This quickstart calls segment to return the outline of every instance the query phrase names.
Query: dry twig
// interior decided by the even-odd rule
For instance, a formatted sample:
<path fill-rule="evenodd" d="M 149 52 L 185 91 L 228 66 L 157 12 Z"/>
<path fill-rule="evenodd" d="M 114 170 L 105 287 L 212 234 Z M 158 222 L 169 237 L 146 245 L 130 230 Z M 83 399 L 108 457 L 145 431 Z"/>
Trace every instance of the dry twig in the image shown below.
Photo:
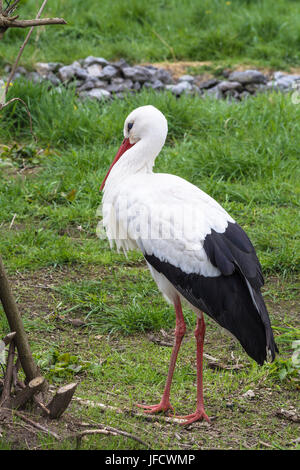
<path fill-rule="evenodd" d="M 33 20 L 18 20 L 19 16 L 20 15 L 10 16 L 14 11 L 18 5 L 21 0 L 16 0 L 4 10 L 3 9 L 2 0 L 1 0 L 0 5 L 0 38 L 1 40 L 7 29 L 12 28 L 24 28 L 38 26 L 43 25 L 66 24 L 65 20 L 62 18 L 49 18 L 39 19 L 41 13 Z M 42 6 L 41 11 L 47 2 L 46 0 Z"/>
<path fill-rule="evenodd" d="M 38 12 L 35 20 L 17 20 L 18 16 L 12 17 L 7 17 L 16 7 L 20 0 L 16 0 L 11 6 L 10 4 L 4 12 L 3 9 L 2 0 L 0 2 L 0 39 L 2 38 L 5 31 L 11 27 L 31 27 L 20 49 L 7 81 L 4 92 L 1 98 L 0 106 L 0 110 L 12 103 L 19 100 L 25 107 L 29 118 L 31 135 L 36 139 L 33 133 L 31 115 L 25 102 L 19 98 L 13 98 L 5 103 L 8 90 L 17 68 L 21 56 L 26 46 L 35 27 L 44 24 L 66 24 L 65 20 L 60 18 L 46 19 L 39 19 L 45 7 L 48 0 L 44 0 Z"/>
<path fill-rule="evenodd" d="M 76 448 L 78 449 L 80 446 L 82 438 L 87 435 L 93 435 L 98 434 L 111 435 L 115 436 L 120 435 L 127 437 L 136 441 L 148 448 L 150 447 L 149 444 L 148 444 L 138 437 L 132 434 L 122 430 L 108 426 L 104 426 L 103 428 L 86 430 L 76 434 L 74 436 L 70 436 L 76 438 Z"/>
<path fill-rule="evenodd" d="M 60 440 L 60 437 L 54 432 L 50 430 L 46 427 L 42 425 L 39 423 L 37 423 L 21 413 L 15 410 L 14 409 L 14 414 L 27 423 L 39 430 L 45 433 L 50 435 L 56 439 L 56 440 Z"/>

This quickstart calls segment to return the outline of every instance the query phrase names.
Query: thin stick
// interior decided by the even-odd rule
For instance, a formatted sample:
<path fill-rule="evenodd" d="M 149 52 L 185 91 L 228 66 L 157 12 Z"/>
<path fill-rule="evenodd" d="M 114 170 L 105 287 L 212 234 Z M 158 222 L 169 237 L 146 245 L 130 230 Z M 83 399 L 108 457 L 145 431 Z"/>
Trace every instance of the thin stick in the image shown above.
<path fill-rule="evenodd" d="M 2 17 L 2 19 L 0 19 L 0 23 L 1 27 L 5 27 L 10 28 L 10 27 L 23 28 L 38 26 L 46 25 L 61 24 L 66 24 L 65 20 L 61 18 L 46 18 L 42 19 L 24 20 L 17 20 L 18 16 L 17 14 L 15 17 L 7 18 Z"/>
<path fill-rule="evenodd" d="M 108 410 L 113 411 L 119 414 L 124 414 L 128 413 L 128 414 L 140 417 L 148 421 L 164 421 L 170 423 L 176 423 L 181 424 L 185 421 L 183 419 L 169 416 L 159 415 L 154 415 L 142 413 L 131 409 L 122 409 L 109 405 L 104 404 L 99 402 L 94 402 L 89 400 L 85 400 L 78 397 L 74 397 L 74 400 L 78 402 L 83 405 L 93 407 L 98 407 L 104 411 Z"/>
<path fill-rule="evenodd" d="M 60 440 L 60 437 L 54 432 L 45 427 L 40 424 L 33 421 L 19 412 L 15 410 L 12 412 L 21 419 L 32 426 L 38 429 L 47 434 L 49 434 L 57 440 Z"/>
<path fill-rule="evenodd" d="M 9 227 L 9 231 L 11 229 L 14 223 L 15 219 L 17 215 L 16 212 L 13 216 L 12 220 Z"/>
<path fill-rule="evenodd" d="M 35 363 L 31 352 L 26 332 L 25 331 L 21 316 L 18 309 L 16 302 L 12 293 L 2 260 L 0 255 L 0 297 L 11 331 L 16 332 L 16 335 L 14 341 L 16 345 L 21 364 L 26 376 L 28 382 L 39 375 L 38 368 Z"/>
<path fill-rule="evenodd" d="M 106 426 L 102 429 L 96 429 L 86 430 L 79 433 L 74 436 L 76 439 L 77 443 L 76 448 L 78 449 L 80 446 L 82 437 L 86 435 L 102 434 L 115 436 L 120 435 L 130 438 L 140 443 L 146 447 L 150 448 L 149 444 L 146 443 L 136 436 L 121 430 L 107 426 Z"/>
<path fill-rule="evenodd" d="M 20 59 L 25 47 L 27 44 L 34 29 L 34 26 L 32 26 L 29 31 L 20 49 L 15 62 L 13 66 L 7 81 L 5 91 L 5 96 L 6 96 L 8 89 L 10 83 L 14 75 Z M 40 9 L 37 14 L 36 19 L 39 19 L 45 7 L 48 0 L 44 0 Z"/>
<path fill-rule="evenodd" d="M 3 389 L 1 398 L 0 403 L 0 408 L 3 404 L 5 406 L 9 406 L 7 402 L 10 402 L 10 394 L 12 382 L 13 374 L 13 364 L 14 360 L 15 346 L 14 341 L 11 341 L 9 347 L 7 362 L 6 372 L 4 380 Z"/>
<path fill-rule="evenodd" d="M 135 440 L 145 446 L 149 448 L 151 446 L 148 444 L 138 437 L 132 434 L 122 430 L 110 426 L 106 426 L 103 428 L 129 438 Z"/>
<path fill-rule="evenodd" d="M 169 50 L 170 51 L 174 61 L 176 61 L 177 60 L 175 55 L 173 47 L 172 47 L 158 34 L 155 30 L 151 28 L 151 30 L 156 36 Z"/>

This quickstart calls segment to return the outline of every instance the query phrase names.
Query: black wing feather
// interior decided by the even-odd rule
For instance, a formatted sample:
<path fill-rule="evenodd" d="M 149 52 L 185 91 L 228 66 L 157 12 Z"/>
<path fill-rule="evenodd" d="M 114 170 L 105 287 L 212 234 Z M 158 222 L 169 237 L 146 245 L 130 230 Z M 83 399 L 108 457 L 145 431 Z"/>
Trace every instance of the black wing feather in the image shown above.
<path fill-rule="evenodd" d="M 174 286 L 181 295 L 197 308 L 212 317 L 216 322 L 229 331 L 238 339 L 248 355 L 261 364 L 267 359 L 267 350 L 272 360 L 278 350 L 274 340 L 268 313 L 259 289 L 263 284 L 263 278 L 260 264 L 250 240 L 238 224 L 229 223 L 225 232 L 221 234 L 213 231 L 205 238 L 204 248 L 211 263 L 221 271 L 221 275 L 214 277 L 209 277 L 194 273 L 187 274 L 179 268 L 165 261 L 161 261 L 157 256 L 144 253 L 144 257 L 158 272 L 163 274 Z"/>

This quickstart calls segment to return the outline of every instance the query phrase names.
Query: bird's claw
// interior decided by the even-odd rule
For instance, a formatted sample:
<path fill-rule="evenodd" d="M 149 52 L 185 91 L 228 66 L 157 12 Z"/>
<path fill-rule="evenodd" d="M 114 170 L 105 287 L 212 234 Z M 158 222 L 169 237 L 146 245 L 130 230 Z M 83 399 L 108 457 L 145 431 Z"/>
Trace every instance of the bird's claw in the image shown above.
<path fill-rule="evenodd" d="M 137 404 L 138 407 L 144 409 L 144 412 L 149 414 L 153 414 L 161 412 L 165 412 L 169 410 L 171 410 L 174 414 L 174 409 L 170 403 L 168 402 L 160 402 L 159 404 L 155 405 L 149 405 Z"/>
<path fill-rule="evenodd" d="M 181 419 L 185 419 L 186 421 L 180 424 L 185 426 L 193 423 L 197 421 L 201 421 L 204 420 L 208 422 L 209 423 L 211 422 L 210 419 L 205 412 L 204 409 L 198 409 L 200 410 L 196 410 L 196 412 L 189 415 L 183 416 L 175 416 L 176 418 Z"/>

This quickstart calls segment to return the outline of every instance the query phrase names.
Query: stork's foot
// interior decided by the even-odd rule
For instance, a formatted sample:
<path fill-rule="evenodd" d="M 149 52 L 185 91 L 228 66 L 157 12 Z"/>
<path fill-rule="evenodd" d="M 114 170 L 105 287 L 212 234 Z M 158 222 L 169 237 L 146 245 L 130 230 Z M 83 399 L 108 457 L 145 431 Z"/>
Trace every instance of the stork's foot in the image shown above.
<path fill-rule="evenodd" d="M 192 414 L 184 416 L 174 416 L 177 418 L 181 419 L 185 419 L 186 421 L 182 423 L 181 424 L 185 426 L 193 423 L 197 421 L 201 421 L 204 420 L 208 422 L 209 423 L 211 422 L 209 418 L 205 412 L 203 407 L 198 410 L 196 410 L 196 412 Z"/>
<path fill-rule="evenodd" d="M 155 405 L 149 405 L 137 404 L 138 407 L 144 409 L 144 412 L 149 414 L 153 414 L 161 412 L 165 412 L 169 410 L 171 410 L 174 414 L 174 409 L 170 403 L 169 401 L 161 401 L 159 404 Z"/>

